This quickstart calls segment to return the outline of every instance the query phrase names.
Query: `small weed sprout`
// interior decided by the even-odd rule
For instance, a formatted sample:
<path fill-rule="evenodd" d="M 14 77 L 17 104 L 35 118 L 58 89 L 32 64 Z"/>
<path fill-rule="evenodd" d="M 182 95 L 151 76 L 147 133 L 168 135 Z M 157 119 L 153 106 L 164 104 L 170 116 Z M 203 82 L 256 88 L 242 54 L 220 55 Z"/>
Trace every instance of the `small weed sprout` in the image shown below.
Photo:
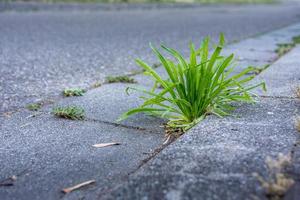
<path fill-rule="evenodd" d="M 83 120 L 85 116 L 85 113 L 83 108 L 75 106 L 69 106 L 65 107 L 57 107 L 53 109 L 52 113 L 56 116 L 63 118 L 75 120 Z"/>
<path fill-rule="evenodd" d="M 83 96 L 83 95 L 86 91 L 84 89 L 76 88 L 68 88 L 70 89 L 66 89 L 63 91 L 63 95 L 67 97 L 74 96 Z"/>
<path fill-rule="evenodd" d="M 206 114 L 214 114 L 222 117 L 229 114 L 229 112 L 235 108 L 230 104 L 233 102 L 254 102 L 253 95 L 249 92 L 254 88 L 261 86 L 265 89 L 265 83 L 259 83 L 254 85 L 248 84 L 255 76 L 255 74 L 249 75 L 250 71 L 256 73 L 254 68 L 248 68 L 237 74 L 233 74 L 234 66 L 234 55 L 224 56 L 220 54 L 225 42 L 223 34 L 221 34 L 219 44 L 211 55 L 209 53 L 209 37 L 204 39 L 200 48 L 196 50 L 194 44 L 190 43 L 190 58 L 186 59 L 177 51 L 161 44 L 163 50 L 171 55 L 174 59 L 169 59 L 163 56 L 159 50 L 150 45 L 168 75 L 168 79 L 163 79 L 154 69 L 140 59 L 135 62 L 145 70 L 145 74 L 151 77 L 154 81 L 154 85 L 151 90 L 147 90 L 130 87 L 129 89 L 137 90 L 142 92 L 146 95 L 142 96 L 144 102 L 140 107 L 130 110 L 122 115 L 119 120 L 123 120 L 131 115 L 142 112 L 168 119 L 167 125 L 172 128 L 181 128 L 185 131 L 192 127 L 204 118 Z M 156 88 L 160 85 L 163 89 Z"/>
<path fill-rule="evenodd" d="M 116 82 L 123 83 L 136 83 L 135 79 L 134 79 L 130 77 L 125 75 L 126 76 L 109 76 L 106 78 L 106 82 L 109 83 L 118 83 Z"/>
<path fill-rule="evenodd" d="M 278 47 L 277 48 L 275 51 L 280 57 L 289 52 L 295 45 L 294 43 L 284 43 L 282 44 L 277 44 Z"/>
<path fill-rule="evenodd" d="M 287 190 L 294 184 L 294 180 L 290 178 L 287 177 L 283 172 L 284 168 L 285 168 L 291 164 L 291 154 L 285 155 L 284 156 L 281 152 L 276 160 L 269 157 L 266 158 L 266 164 L 268 171 L 268 176 L 265 180 L 263 177 L 256 173 L 253 174 L 258 180 L 265 191 L 266 195 L 271 199 L 275 200 L 280 199 L 284 196 Z"/>
<path fill-rule="evenodd" d="M 40 103 L 33 103 L 28 105 L 27 104 L 26 108 L 31 111 L 39 111 L 37 110 L 41 109 L 42 104 Z"/>

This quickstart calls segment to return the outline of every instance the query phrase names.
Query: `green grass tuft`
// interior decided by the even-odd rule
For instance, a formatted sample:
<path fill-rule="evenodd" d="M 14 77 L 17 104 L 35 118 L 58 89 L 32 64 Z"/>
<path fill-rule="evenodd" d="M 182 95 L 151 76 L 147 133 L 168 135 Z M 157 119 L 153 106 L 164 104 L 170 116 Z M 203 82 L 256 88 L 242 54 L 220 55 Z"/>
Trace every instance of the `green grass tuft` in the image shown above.
<path fill-rule="evenodd" d="M 83 120 L 85 117 L 85 113 L 83 108 L 75 106 L 69 106 L 65 107 L 57 107 L 53 109 L 52 113 L 57 116 L 63 118 L 75 120 Z"/>
<path fill-rule="evenodd" d="M 142 112 L 162 117 L 169 120 L 168 127 L 179 128 L 187 130 L 203 119 L 207 114 L 211 113 L 220 116 L 228 115 L 234 108 L 231 104 L 233 102 L 254 102 L 253 95 L 249 92 L 254 88 L 261 86 L 264 88 L 265 84 L 263 83 L 252 85 L 248 83 L 257 75 L 246 75 L 250 72 L 255 72 L 254 68 L 250 67 L 237 74 L 233 74 L 234 64 L 234 55 L 226 56 L 222 56 L 221 52 L 225 42 L 223 34 L 221 34 L 219 43 L 210 56 L 209 51 L 209 37 L 204 39 L 200 48 L 196 50 L 194 44 L 190 43 L 190 58 L 186 59 L 177 51 L 161 44 L 161 48 L 173 58 L 169 59 L 163 56 L 159 50 L 150 45 L 153 51 L 161 63 L 168 75 L 168 79 L 163 79 L 154 69 L 140 59 L 136 59 L 136 63 L 146 71 L 145 74 L 151 77 L 155 82 L 152 89 L 148 90 L 133 88 L 127 88 L 141 91 L 146 95 L 142 96 L 144 102 L 140 107 L 130 110 L 122 115 L 119 120 L 125 119 L 131 115 Z M 162 85 L 162 90 L 157 89 L 157 85 Z"/>
<path fill-rule="evenodd" d="M 282 44 L 277 44 L 278 47 L 277 48 L 275 51 L 280 57 L 289 52 L 295 45 L 294 43 L 284 43 Z"/>
<path fill-rule="evenodd" d="M 293 37 L 293 39 L 292 39 L 294 44 L 300 44 L 300 35 Z"/>
<path fill-rule="evenodd" d="M 63 91 L 63 95 L 67 97 L 74 96 L 83 96 L 83 95 L 86 91 L 84 89 L 76 88 L 68 88 L 70 89 L 66 89 Z"/>
<path fill-rule="evenodd" d="M 27 105 L 26 108 L 31 111 L 37 111 L 42 108 L 40 107 L 42 106 L 41 103 L 34 103 Z"/>
<path fill-rule="evenodd" d="M 106 82 L 109 83 L 119 83 L 117 82 L 122 83 L 136 83 L 135 79 L 132 78 L 128 76 L 124 75 L 125 76 L 109 76 L 106 78 Z"/>

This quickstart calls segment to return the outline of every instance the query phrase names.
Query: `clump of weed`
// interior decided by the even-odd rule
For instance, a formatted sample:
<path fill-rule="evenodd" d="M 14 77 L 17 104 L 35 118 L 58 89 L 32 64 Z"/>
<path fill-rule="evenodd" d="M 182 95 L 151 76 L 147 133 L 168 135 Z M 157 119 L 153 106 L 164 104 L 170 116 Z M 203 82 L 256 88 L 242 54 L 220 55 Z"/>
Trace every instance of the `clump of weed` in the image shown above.
<path fill-rule="evenodd" d="M 224 56 L 220 54 L 222 50 L 225 40 L 223 34 L 221 34 L 219 44 L 211 55 L 209 52 L 209 37 L 205 38 L 200 48 L 196 50 L 194 44 L 190 43 L 190 58 L 186 59 L 177 51 L 161 44 L 162 49 L 171 55 L 174 59 L 169 59 L 161 54 L 159 50 L 150 45 L 169 77 L 164 79 L 151 67 L 140 59 L 135 62 L 145 70 L 145 74 L 151 77 L 154 81 L 154 87 L 150 90 L 146 90 L 134 88 L 128 88 L 141 91 L 146 95 L 141 97 L 145 101 L 140 107 L 130 110 L 122 115 L 119 120 L 123 120 L 131 115 L 142 112 L 168 119 L 169 121 L 167 125 L 173 128 L 180 128 L 187 130 L 203 119 L 205 115 L 212 113 L 221 116 L 228 115 L 230 111 L 234 109 L 231 102 L 254 102 L 253 95 L 248 91 L 260 86 L 264 87 L 265 83 L 259 83 L 254 85 L 248 84 L 256 75 L 246 75 L 251 71 L 255 72 L 254 68 L 248 68 L 237 74 L 232 74 L 235 65 L 233 65 L 234 59 L 234 55 Z M 164 89 L 157 90 L 158 84 Z"/>
<path fill-rule="evenodd" d="M 32 111 L 39 111 L 37 110 L 41 109 L 42 104 L 40 103 L 31 103 L 33 104 L 29 104 L 25 107 L 29 110 Z"/>
<path fill-rule="evenodd" d="M 295 45 L 294 43 L 284 43 L 282 44 L 277 44 L 278 47 L 277 48 L 275 51 L 278 55 L 278 56 L 282 56 L 291 50 Z"/>
<path fill-rule="evenodd" d="M 109 76 L 106 78 L 106 82 L 109 83 L 118 83 L 116 82 L 125 83 L 136 83 L 136 80 L 133 78 L 125 75 L 123 76 Z"/>
<path fill-rule="evenodd" d="M 70 89 L 66 89 L 63 91 L 63 95 L 67 97 L 74 96 L 83 96 L 83 95 L 86 91 L 84 89 L 78 88 L 68 88 Z"/>
<path fill-rule="evenodd" d="M 300 35 L 293 37 L 293 39 L 292 39 L 294 44 L 300 44 Z"/>
<path fill-rule="evenodd" d="M 63 118 L 75 120 L 83 120 L 85 116 L 85 113 L 83 108 L 75 106 L 68 106 L 64 107 L 57 107 L 53 109 L 52 113 L 56 116 Z"/>
<path fill-rule="evenodd" d="M 288 189 L 294 184 L 294 180 L 290 178 L 287 177 L 283 172 L 284 168 L 285 168 L 291 164 L 291 156 L 290 154 L 286 155 L 281 154 L 280 152 L 277 159 L 272 159 L 271 157 L 267 157 L 266 160 L 266 164 L 268 171 L 268 176 L 265 180 L 263 177 L 256 173 L 253 174 L 259 181 L 264 190 L 265 190 L 266 196 L 273 200 L 282 199 Z"/>

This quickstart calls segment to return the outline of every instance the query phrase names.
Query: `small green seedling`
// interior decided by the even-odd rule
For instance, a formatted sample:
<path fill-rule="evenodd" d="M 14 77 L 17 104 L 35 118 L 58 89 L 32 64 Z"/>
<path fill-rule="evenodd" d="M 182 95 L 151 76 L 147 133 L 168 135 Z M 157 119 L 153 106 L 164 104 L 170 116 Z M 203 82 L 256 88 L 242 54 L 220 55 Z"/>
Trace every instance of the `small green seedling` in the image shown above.
<path fill-rule="evenodd" d="M 83 108 L 75 106 L 68 106 L 64 107 L 57 107 L 53 109 L 52 113 L 56 116 L 63 118 L 75 120 L 83 120 L 85 117 L 85 113 Z"/>
<path fill-rule="evenodd" d="M 124 75 L 125 76 L 109 76 L 106 78 L 106 82 L 109 83 L 119 83 L 117 82 L 122 83 L 136 83 L 135 79 L 132 78 L 128 76 Z"/>
<path fill-rule="evenodd" d="M 40 103 L 33 103 L 28 105 L 27 104 L 26 108 L 31 111 L 39 111 L 37 110 L 41 109 L 42 104 Z"/>
<path fill-rule="evenodd" d="M 162 45 L 162 49 L 173 57 L 172 59 L 163 56 L 159 50 L 150 45 L 168 75 L 167 79 L 162 78 L 151 66 L 139 59 L 136 60 L 137 64 L 145 70 L 145 74 L 151 77 L 154 81 L 154 85 L 152 89 L 148 90 L 133 88 L 127 88 L 143 92 L 144 96 L 140 97 L 145 101 L 140 107 L 130 110 L 122 115 L 119 120 L 123 120 L 131 115 L 142 112 L 168 119 L 169 121 L 167 125 L 174 128 L 183 128 L 184 132 L 202 120 L 206 115 L 211 113 L 220 116 L 228 115 L 230 111 L 234 109 L 231 102 L 254 102 L 253 94 L 248 92 L 254 88 L 261 86 L 265 89 L 265 83 L 259 83 L 254 85 L 248 84 L 256 75 L 249 75 L 250 72 L 255 72 L 254 68 L 245 68 L 242 72 L 235 74 L 233 72 L 235 65 L 233 65 L 234 59 L 234 55 L 226 56 L 221 55 L 221 51 L 225 43 L 224 35 L 221 33 L 219 44 L 210 56 L 209 49 L 209 37 L 205 38 L 199 49 L 195 49 L 194 44 L 190 43 L 190 58 L 186 59 L 177 51 Z M 161 85 L 162 89 L 158 90 L 156 86 Z"/>
<path fill-rule="evenodd" d="M 83 95 L 86 91 L 84 89 L 76 88 L 68 88 L 70 89 L 66 89 L 63 91 L 63 95 L 67 97 L 74 96 L 83 96 Z"/>
<path fill-rule="evenodd" d="M 294 43 L 284 43 L 282 44 L 277 44 L 278 47 L 277 48 L 275 51 L 278 55 L 278 56 L 282 56 L 291 50 L 295 45 Z"/>

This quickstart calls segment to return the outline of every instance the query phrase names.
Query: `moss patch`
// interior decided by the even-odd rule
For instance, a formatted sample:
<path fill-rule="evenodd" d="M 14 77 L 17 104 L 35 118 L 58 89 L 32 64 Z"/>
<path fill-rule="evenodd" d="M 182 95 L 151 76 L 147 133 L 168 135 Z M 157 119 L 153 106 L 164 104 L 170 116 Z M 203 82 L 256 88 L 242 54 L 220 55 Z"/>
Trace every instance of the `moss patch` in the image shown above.
<path fill-rule="evenodd" d="M 68 88 L 70 89 L 66 89 L 63 91 L 63 95 L 67 97 L 74 96 L 83 96 L 83 95 L 86 91 L 84 89 L 76 88 Z"/>
<path fill-rule="evenodd" d="M 41 109 L 42 104 L 40 103 L 31 103 L 33 104 L 29 104 L 25 107 L 29 110 L 32 111 L 39 111 L 37 110 Z"/>
<path fill-rule="evenodd" d="M 125 75 L 126 76 L 108 76 L 106 79 L 106 83 L 119 83 L 117 82 L 122 83 L 136 83 L 136 80 L 135 79 Z"/>

